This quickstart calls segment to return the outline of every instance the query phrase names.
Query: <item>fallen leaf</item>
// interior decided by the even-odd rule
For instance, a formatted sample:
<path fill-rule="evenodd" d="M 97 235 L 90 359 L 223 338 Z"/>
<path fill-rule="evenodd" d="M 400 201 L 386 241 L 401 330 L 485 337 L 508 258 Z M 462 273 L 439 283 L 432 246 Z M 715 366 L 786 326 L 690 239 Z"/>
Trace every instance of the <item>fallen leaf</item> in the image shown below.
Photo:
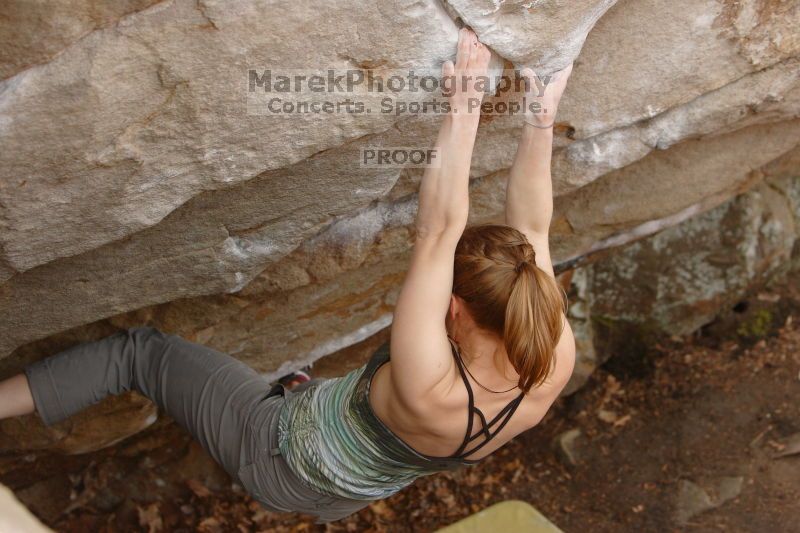
<path fill-rule="evenodd" d="M 205 498 L 211 496 L 212 492 L 201 482 L 197 480 L 193 479 L 186 480 L 187 485 L 193 493 L 197 496 L 201 498 Z"/>
<path fill-rule="evenodd" d="M 392 520 L 395 518 L 395 514 L 393 510 L 382 500 L 378 500 L 369 505 L 370 509 L 375 515 L 388 520 Z"/>
<path fill-rule="evenodd" d="M 157 533 L 163 530 L 163 522 L 162 520 L 158 502 L 156 502 L 144 508 L 137 506 L 139 525 L 147 528 L 148 533 Z"/>
<path fill-rule="evenodd" d="M 218 519 L 214 517 L 209 517 L 202 520 L 198 525 L 198 531 L 205 533 L 222 533 L 223 529 Z"/>
<path fill-rule="evenodd" d="M 780 442 L 779 442 L 772 440 L 768 440 L 767 444 L 772 447 L 779 452 L 782 452 L 786 447 L 786 445 Z"/>
<path fill-rule="evenodd" d="M 793 455 L 800 454 L 800 433 L 796 433 L 782 440 L 781 447 L 778 452 L 772 458 L 779 458 L 788 456 Z"/>
<path fill-rule="evenodd" d="M 614 423 L 619 418 L 616 412 L 610 410 L 602 409 L 598 409 L 597 414 L 598 418 L 603 421 L 609 423 Z"/>
<path fill-rule="evenodd" d="M 627 422 L 631 420 L 631 415 L 627 414 L 613 422 L 613 426 L 618 427 L 624 426 Z"/>

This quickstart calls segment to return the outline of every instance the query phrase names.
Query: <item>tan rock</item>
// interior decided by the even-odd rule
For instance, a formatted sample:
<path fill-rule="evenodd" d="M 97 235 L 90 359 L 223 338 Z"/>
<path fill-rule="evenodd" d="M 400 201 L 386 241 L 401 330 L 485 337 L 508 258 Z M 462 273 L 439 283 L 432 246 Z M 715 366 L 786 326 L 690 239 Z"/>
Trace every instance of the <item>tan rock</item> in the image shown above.
<path fill-rule="evenodd" d="M 513 0 L 507 1 L 479 0 L 446 0 L 445 4 L 450 7 L 453 14 L 459 17 L 476 32 L 482 42 L 491 47 L 519 68 L 530 67 L 537 69 L 537 73 L 544 75 L 565 67 L 577 57 L 588 33 L 594 25 L 617 0 L 592 0 L 578 3 L 565 0 Z"/>
<path fill-rule="evenodd" d="M 588 37 L 576 65 L 564 98 L 561 118 L 576 128 L 576 138 L 583 138 L 652 118 L 673 108 L 690 102 L 699 96 L 716 91 L 742 78 L 788 59 L 797 57 L 800 47 L 796 29 L 800 21 L 800 11 L 796 3 L 749 1 L 719 2 L 715 0 L 680 0 L 669 2 L 654 0 L 620 0 L 598 22 Z M 753 16 L 767 24 L 753 25 L 736 22 Z M 758 59 L 753 55 L 759 49 Z"/>
<path fill-rule="evenodd" d="M 266 117 L 248 114 L 245 104 L 248 69 L 357 68 L 364 63 L 438 68 L 442 60 L 454 55 L 458 30 L 436 2 L 417 4 L 388 17 L 381 5 L 352 1 L 327 3 L 295 2 L 275 3 L 179 0 L 160 3 L 122 18 L 117 25 L 92 31 L 45 63 L 23 71 L 3 83 L 3 160 L 0 189 L 5 225 L 0 237 L 6 266 L 20 273 L 56 259 L 74 256 L 158 224 L 166 215 L 204 191 L 226 188 L 365 135 L 386 130 L 395 120 L 394 115 L 341 113 L 330 115 L 299 114 Z M 13 20 L 27 16 L 25 5 L 15 4 L 7 15 Z M 317 211 L 332 210 L 322 195 Z M 363 196 L 355 196 L 355 206 L 363 205 Z M 312 20 L 326 20 L 326 24 L 308 23 Z M 49 147 L 43 158 L 40 147 Z M 346 178 L 338 185 L 348 188 Z"/>
<path fill-rule="evenodd" d="M 0 33 L 3 37 L 0 47 L 0 80 L 16 74 L 22 70 L 51 60 L 64 49 L 74 44 L 88 33 L 96 29 L 117 23 L 120 18 L 148 7 L 160 0 L 125 0 L 113 2 L 100 2 L 89 0 L 75 0 L 68 2 L 50 2 L 43 0 L 6 0 L 0 6 Z"/>

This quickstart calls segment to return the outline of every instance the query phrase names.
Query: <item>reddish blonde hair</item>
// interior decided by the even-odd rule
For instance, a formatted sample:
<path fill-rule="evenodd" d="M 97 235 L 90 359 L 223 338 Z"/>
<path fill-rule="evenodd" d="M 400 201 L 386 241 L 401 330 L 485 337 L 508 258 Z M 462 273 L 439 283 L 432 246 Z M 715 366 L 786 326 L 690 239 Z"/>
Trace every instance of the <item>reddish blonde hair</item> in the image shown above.
<path fill-rule="evenodd" d="M 473 319 L 480 328 L 496 334 L 503 339 L 509 359 L 519 376 L 518 386 L 525 392 L 545 381 L 554 365 L 554 351 L 563 330 L 563 315 L 567 310 L 566 294 L 555 279 L 536 265 L 534 249 L 522 232 L 510 226 L 498 224 L 482 224 L 466 228 L 457 245 L 455 253 L 453 293 L 463 299 Z"/>

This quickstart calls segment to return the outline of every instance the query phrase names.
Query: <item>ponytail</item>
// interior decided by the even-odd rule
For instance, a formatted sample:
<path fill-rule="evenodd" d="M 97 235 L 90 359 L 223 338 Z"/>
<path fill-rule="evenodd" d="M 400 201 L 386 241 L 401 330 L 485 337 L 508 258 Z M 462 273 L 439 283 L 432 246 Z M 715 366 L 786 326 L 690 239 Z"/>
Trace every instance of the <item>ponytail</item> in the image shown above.
<path fill-rule="evenodd" d="M 555 364 L 554 352 L 564 326 L 563 316 L 567 311 L 566 293 L 553 277 L 535 264 L 535 251 L 522 232 L 510 226 L 497 224 L 483 224 L 466 228 L 456 248 L 454 268 L 453 293 L 463 300 L 476 324 L 481 328 L 502 338 L 509 360 L 519 376 L 518 386 L 527 393 L 531 388 L 541 384 L 547 379 Z"/>
<path fill-rule="evenodd" d="M 562 314 L 566 312 L 566 302 L 563 290 L 554 278 L 530 261 L 522 261 L 516 268 L 518 276 L 512 287 L 505 312 L 504 343 L 510 361 L 520 376 L 519 387 L 527 393 L 531 388 L 544 382 L 549 375 L 554 365 L 554 351 L 564 327 Z"/>

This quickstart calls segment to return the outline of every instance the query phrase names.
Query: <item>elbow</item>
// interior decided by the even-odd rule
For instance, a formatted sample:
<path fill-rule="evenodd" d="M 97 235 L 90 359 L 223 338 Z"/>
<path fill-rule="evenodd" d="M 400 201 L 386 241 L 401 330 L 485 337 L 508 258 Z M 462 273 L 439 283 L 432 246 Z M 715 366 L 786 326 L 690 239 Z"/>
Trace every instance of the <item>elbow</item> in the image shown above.
<path fill-rule="evenodd" d="M 437 226 L 423 225 L 417 224 L 415 227 L 415 241 L 428 240 L 435 240 L 444 234 L 445 230 L 444 226 Z"/>
<path fill-rule="evenodd" d="M 447 214 L 435 220 L 430 220 L 418 219 L 415 225 L 416 235 L 417 239 L 438 239 L 452 235 L 461 235 L 466 227 L 468 217 L 468 213 L 459 211 Z"/>
<path fill-rule="evenodd" d="M 462 224 L 445 224 L 430 226 L 432 225 L 423 225 L 417 224 L 415 228 L 415 240 L 418 242 L 425 241 L 440 242 L 446 240 L 453 240 L 458 241 L 463 233 L 466 223 Z"/>

